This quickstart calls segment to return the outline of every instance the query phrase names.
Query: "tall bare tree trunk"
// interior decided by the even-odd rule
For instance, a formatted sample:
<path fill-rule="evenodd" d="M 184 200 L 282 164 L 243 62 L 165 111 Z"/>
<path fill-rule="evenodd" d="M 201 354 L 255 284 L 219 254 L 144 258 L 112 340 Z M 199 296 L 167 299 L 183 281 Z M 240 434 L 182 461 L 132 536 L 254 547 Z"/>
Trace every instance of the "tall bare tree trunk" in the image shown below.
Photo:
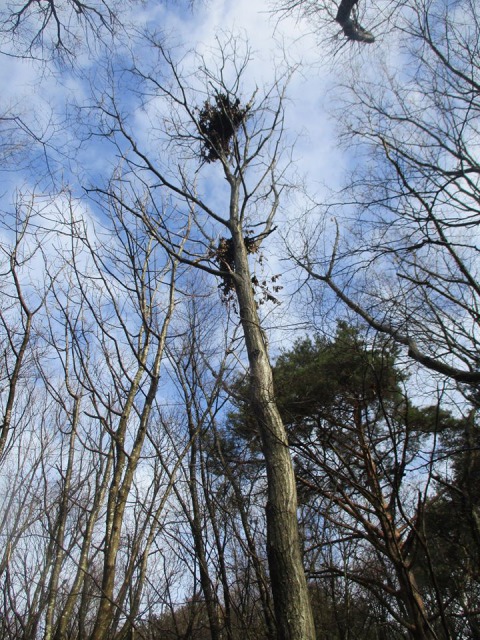
<path fill-rule="evenodd" d="M 122 606 L 115 598 L 114 591 L 117 574 L 117 559 L 120 548 L 122 528 L 129 495 L 146 436 L 152 409 L 159 386 L 160 372 L 168 330 L 175 306 L 175 281 L 176 265 L 172 264 L 168 304 L 162 326 L 156 335 L 156 349 L 153 364 L 148 368 L 147 359 L 152 340 L 150 328 L 140 334 L 138 342 L 138 368 L 132 380 L 115 437 L 116 461 L 108 494 L 107 505 L 105 546 L 101 589 L 102 593 L 94 626 L 91 636 L 92 640 L 104 640 L 110 632 L 117 608 Z M 139 416 L 139 421 L 131 451 L 127 454 L 125 446 L 128 423 L 134 411 L 135 396 L 140 388 L 141 380 L 147 371 L 150 379 L 144 403 Z M 151 307 L 142 309 L 146 319 L 152 312 Z"/>
<path fill-rule="evenodd" d="M 316 637 L 313 618 L 300 547 L 297 516 L 297 497 L 295 476 L 285 428 L 276 403 L 271 366 L 253 292 L 246 248 L 240 224 L 232 229 L 235 264 L 235 284 L 241 321 L 244 333 L 250 369 L 250 403 L 258 421 L 268 480 L 268 500 L 266 508 L 267 524 L 267 551 L 277 625 L 278 638 L 282 640 L 312 640 Z"/>
<path fill-rule="evenodd" d="M 128 142 L 133 154 L 124 158 L 135 175 L 143 169 L 154 177 L 155 188 L 150 190 L 145 208 L 132 209 L 120 193 L 96 189 L 98 195 L 119 201 L 142 220 L 148 230 L 170 254 L 184 263 L 224 279 L 223 291 L 229 295 L 235 290 L 249 363 L 251 382 L 250 402 L 258 421 L 268 481 L 268 501 L 266 506 L 268 558 L 278 637 L 282 640 L 315 640 L 315 630 L 299 540 L 296 483 L 286 432 L 275 399 L 272 371 L 256 306 L 245 238 L 258 249 L 262 240 L 270 234 L 283 187 L 283 176 L 286 169 L 282 158 L 280 141 L 283 129 L 283 100 L 285 89 L 279 79 L 262 98 L 254 94 L 244 106 L 240 103 L 240 85 L 251 55 L 246 52 L 240 65 L 237 48 L 229 44 L 218 52 L 221 63 L 214 72 L 201 59 L 197 76 L 205 81 L 205 95 L 192 88 L 160 43 L 156 43 L 157 49 L 172 74 L 174 89 L 155 80 L 153 92 L 170 102 L 174 128 L 168 126 L 163 133 L 174 155 L 188 143 L 198 150 L 199 168 L 192 172 L 187 164 L 174 171 L 145 150 L 126 125 L 114 103 L 107 111 L 103 102 L 99 108 L 109 120 L 113 117 L 118 135 Z M 209 202 L 208 189 L 204 196 L 196 183 L 200 167 L 213 162 L 220 164 L 229 187 L 229 202 L 222 202 L 222 212 L 216 212 L 216 204 Z M 164 213 L 157 208 L 160 188 L 186 205 L 179 208 L 175 231 L 170 224 L 168 206 Z M 188 237 L 186 250 L 180 257 L 175 238 Z M 136 69 L 139 80 L 150 86 L 152 75 Z M 230 66 L 238 76 L 233 86 L 226 71 Z M 194 104 L 206 95 L 208 98 L 201 109 Z M 231 238 L 218 237 L 227 228 Z M 253 229 L 259 232 L 255 239 L 251 236 Z M 289 72 L 282 79 L 288 82 Z"/>
<path fill-rule="evenodd" d="M 48 591 L 48 601 L 45 619 L 45 623 L 44 640 L 51 640 L 53 633 L 54 617 L 61 571 L 65 553 L 64 548 L 67 518 L 68 514 L 68 504 L 70 499 L 71 481 L 73 475 L 75 444 L 80 413 L 80 396 L 74 397 L 74 405 L 72 418 L 71 433 L 69 438 L 68 453 L 68 461 L 61 493 L 60 500 L 59 510 L 57 519 L 54 544 L 55 544 L 55 556 Z"/>

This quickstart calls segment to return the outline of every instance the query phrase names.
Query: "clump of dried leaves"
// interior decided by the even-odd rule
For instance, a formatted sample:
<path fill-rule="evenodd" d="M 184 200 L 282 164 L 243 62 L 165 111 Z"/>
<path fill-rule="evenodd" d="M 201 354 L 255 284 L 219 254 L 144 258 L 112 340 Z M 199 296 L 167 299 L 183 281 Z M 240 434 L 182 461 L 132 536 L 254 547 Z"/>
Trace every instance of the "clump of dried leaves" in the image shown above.
<path fill-rule="evenodd" d="M 209 257 L 215 261 L 221 270 L 225 273 L 219 286 L 224 302 L 228 302 L 234 299 L 234 291 L 235 287 L 232 275 L 235 271 L 235 265 L 233 240 L 222 237 L 219 241 L 218 246 L 210 251 Z M 283 287 L 276 284 L 280 276 L 276 274 L 270 278 L 271 284 L 265 280 L 261 281 L 254 275 L 251 279 L 253 289 L 257 295 L 257 305 L 262 305 L 266 302 L 273 302 L 279 305 L 279 301 L 271 292 L 278 293 Z M 259 250 L 258 239 L 247 236 L 243 239 L 248 254 L 256 254 Z M 260 262 L 262 262 L 262 256 L 260 256 Z"/>
<path fill-rule="evenodd" d="M 214 259 L 222 271 L 226 272 L 219 287 L 225 300 L 229 300 L 232 292 L 234 291 L 234 282 L 231 274 L 235 273 L 235 266 L 233 240 L 232 238 L 229 239 L 221 237 L 217 247 L 211 250 L 209 257 Z M 247 253 L 252 254 L 258 252 L 258 246 L 253 238 L 246 236 L 244 241 Z"/>

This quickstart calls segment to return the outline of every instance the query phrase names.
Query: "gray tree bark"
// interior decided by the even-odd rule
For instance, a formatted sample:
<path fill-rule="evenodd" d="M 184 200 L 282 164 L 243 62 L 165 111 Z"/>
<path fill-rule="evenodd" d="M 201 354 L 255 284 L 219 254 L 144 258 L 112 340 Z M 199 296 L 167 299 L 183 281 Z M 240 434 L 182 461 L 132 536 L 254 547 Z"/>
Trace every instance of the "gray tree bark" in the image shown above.
<path fill-rule="evenodd" d="M 300 546 L 298 529 L 296 481 L 285 428 L 276 403 L 271 366 L 253 292 L 246 248 L 240 225 L 237 223 L 232 229 L 235 264 L 235 287 L 250 369 L 250 402 L 258 423 L 268 479 L 268 501 L 266 506 L 268 559 L 277 625 L 277 637 L 282 640 L 314 640 L 316 636 Z"/>

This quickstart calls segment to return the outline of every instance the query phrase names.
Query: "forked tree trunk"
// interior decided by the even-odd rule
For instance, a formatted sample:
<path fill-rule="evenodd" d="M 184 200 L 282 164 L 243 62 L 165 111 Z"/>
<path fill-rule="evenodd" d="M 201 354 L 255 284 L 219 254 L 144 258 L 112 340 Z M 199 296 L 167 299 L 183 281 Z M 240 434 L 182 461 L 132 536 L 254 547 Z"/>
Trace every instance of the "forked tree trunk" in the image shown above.
<path fill-rule="evenodd" d="M 432 628 L 429 623 L 424 601 L 419 591 L 418 586 L 413 571 L 404 565 L 396 567 L 402 596 L 412 624 L 409 633 L 412 640 L 438 640 L 438 637 Z"/>

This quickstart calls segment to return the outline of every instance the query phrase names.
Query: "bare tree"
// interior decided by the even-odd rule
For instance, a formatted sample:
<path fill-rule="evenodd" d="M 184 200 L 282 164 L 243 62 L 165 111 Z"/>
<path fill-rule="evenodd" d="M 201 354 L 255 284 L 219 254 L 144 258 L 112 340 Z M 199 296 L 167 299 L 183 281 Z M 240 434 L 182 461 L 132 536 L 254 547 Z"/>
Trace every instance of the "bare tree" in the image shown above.
<path fill-rule="evenodd" d="M 240 328 L 236 321 L 230 336 L 227 323 L 224 338 L 219 334 L 218 301 L 213 305 L 210 297 L 189 300 L 183 339 L 169 350 L 174 369 L 173 380 L 183 401 L 178 410 L 178 422 L 187 424 L 191 447 L 189 453 L 189 465 L 182 470 L 184 491 L 176 487 L 176 494 L 188 521 L 194 543 L 196 559 L 204 606 L 209 619 L 212 638 L 225 636 L 232 640 L 240 635 L 255 638 L 259 636 L 276 637 L 273 609 L 262 547 L 264 543 L 264 519 L 260 517 L 265 496 L 264 487 L 264 471 L 262 461 L 257 462 L 260 489 L 256 491 L 256 478 L 242 480 L 237 466 L 246 462 L 231 458 L 223 453 L 224 443 L 220 427 L 231 390 L 229 383 L 232 368 L 236 372 L 234 355 L 239 338 Z M 253 519 L 260 521 L 255 538 Z"/>
<path fill-rule="evenodd" d="M 2 230 L 6 237 L 1 247 L 1 264 L 2 292 L 5 302 L 0 313 L 2 364 L 1 374 L 0 461 L 14 436 L 15 414 L 16 406 L 20 404 L 18 398 L 22 391 L 22 380 L 25 370 L 32 366 L 31 343 L 35 341 L 34 319 L 44 305 L 47 288 L 42 292 L 42 283 L 37 283 L 38 287 L 36 291 L 29 284 L 27 275 L 34 263 L 42 264 L 41 248 L 43 235 L 40 231 L 32 233 L 30 221 L 34 204 L 34 196 L 26 197 L 26 203 L 19 198 L 13 216 L 5 216 L 5 224 Z"/>
<path fill-rule="evenodd" d="M 116 208 L 110 228 L 106 217 L 104 227 L 93 230 L 88 219 L 80 214 L 73 200 L 63 193 L 54 201 L 33 197 L 28 217 L 12 237 L 8 264 L 13 281 L 4 280 L 2 298 L 10 302 L 2 307 L 5 374 L 10 382 L 3 397 L 14 407 L 5 420 L 2 487 L 9 478 L 22 480 L 18 488 L 7 493 L 0 510 L 0 532 L 6 548 L 0 559 L 1 577 L 5 591 L 4 637 L 33 638 L 39 634 L 59 640 L 76 633 L 80 638 L 113 632 L 126 635 L 134 628 L 145 601 L 143 596 L 152 544 L 162 523 L 162 512 L 171 488 L 171 480 L 147 463 L 145 447 L 146 434 L 158 412 L 160 371 L 169 323 L 174 312 L 176 263 L 133 221 Z M 26 329 L 19 342 L 12 327 L 22 327 L 24 317 Z M 33 300 L 37 301 L 35 315 L 29 310 Z M 35 333 L 28 323 L 34 318 Z"/>
<path fill-rule="evenodd" d="M 44 60 L 52 56 L 72 60 L 79 45 L 85 40 L 95 47 L 96 40 L 104 41 L 121 27 L 121 15 L 122 4 L 116 1 L 94 0 L 85 2 L 81 0 L 47 0 L 40 2 L 29 0 L 22 0 L 6 3 L 0 12 L 0 31 L 4 39 L 4 47 L 10 40 L 14 49 L 6 48 L 1 52 L 22 57 L 31 57 Z"/>
<path fill-rule="evenodd" d="M 182 340 L 177 346 L 170 349 L 170 359 L 174 369 L 174 382 L 178 388 L 184 410 L 184 419 L 188 427 L 188 440 L 190 444 L 188 464 L 184 467 L 185 486 L 188 487 L 187 496 L 175 486 L 175 493 L 190 526 L 203 600 L 209 622 L 209 627 L 212 640 L 218 640 L 222 637 L 221 602 L 218 588 L 217 577 L 223 564 L 222 550 L 212 537 L 215 532 L 215 517 L 208 508 L 211 500 L 204 471 L 203 453 L 205 434 L 209 427 L 213 416 L 219 408 L 219 393 L 222 388 L 222 376 L 217 377 L 210 386 L 205 380 L 205 372 L 211 377 L 202 360 L 202 350 L 205 354 L 208 346 L 202 337 L 208 336 L 208 320 L 204 317 L 198 318 L 199 312 L 198 305 L 194 299 L 188 305 L 189 320 Z M 221 371 L 226 364 L 219 363 Z M 230 628 L 227 619 L 226 629 Z"/>
<path fill-rule="evenodd" d="M 356 71 L 339 113 L 343 128 L 343 140 L 358 154 L 353 177 L 340 205 L 328 207 L 328 215 L 315 234 L 310 228 L 305 236 L 303 250 L 295 256 L 311 280 L 326 283 L 339 298 L 373 328 L 388 335 L 407 350 L 410 357 L 427 368 L 475 390 L 480 382 L 478 367 L 479 290 L 478 281 L 479 256 L 475 230 L 478 224 L 479 170 L 476 142 L 480 125 L 478 45 L 479 35 L 478 6 L 466 0 L 461 3 L 463 15 L 450 13 L 443 3 L 412 3 L 407 17 L 402 23 L 405 40 L 405 53 L 412 61 L 412 72 L 400 77 L 379 65 L 372 74 Z M 338 226 L 338 233 L 330 233 L 334 225 L 328 222 L 337 212 L 339 221 L 344 214 L 355 221 Z M 319 250 L 330 243 L 330 250 Z"/>
<path fill-rule="evenodd" d="M 444 572 L 442 562 L 434 559 L 434 546 L 429 540 L 425 518 L 440 469 L 445 467 L 444 451 L 436 432 L 458 431 L 464 425 L 438 406 L 419 409 L 411 403 L 400 385 L 403 376 L 394 365 L 395 352 L 380 338 L 368 347 L 353 328 L 340 324 L 334 341 L 323 339 L 298 341 L 293 349 L 279 357 L 274 369 L 278 403 L 288 429 L 290 445 L 294 456 L 302 508 L 302 529 L 309 575 L 318 579 L 320 585 L 331 579 L 335 589 L 329 609 L 335 611 L 345 599 L 344 613 L 353 622 L 352 609 L 348 602 L 354 593 L 373 598 L 399 636 L 408 633 L 411 638 L 426 639 L 455 637 L 455 622 L 462 597 L 454 599 L 439 587 L 438 577 Z M 231 425 L 236 438 L 244 437 L 253 447 L 257 439 L 247 405 L 244 398 Z M 466 562 L 475 562 L 476 554 L 473 543 L 469 542 L 468 560 L 458 559 L 449 563 L 450 572 L 461 571 L 467 584 Z M 469 572 L 468 589 L 476 582 Z M 462 618 L 462 625 L 472 617 L 470 612 Z"/>
<path fill-rule="evenodd" d="M 141 83 L 147 111 L 153 119 L 151 136 L 163 141 L 170 158 L 167 163 L 136 137 L 113 92 L 102 96 L 98 109 L 103 118 L 102 133 L 115 141 L 123 157 L 121 181 L 131 189 L 128 200 L 113 181 L 109 188 L 96 188 L 96 195 L 119 203 L 140 219 L 168 252 L 178 257 L 178 242 L 191 228 L 181 261 L 219 277 L 222 296 L 237 308 L 243 330 L 250 371 L 250 399 L 258 420 L 268 479 L 267 523 L 269 564 L 279 638 L 314 638 L 313 624 L 298 538 L 296 486 L 285 430 L 276 405 L 269 357 L 258 306 L 263 299 L 275 300 L 273 293 L 257 286 L 249 264 L 249 256 L 259 252 L 263 242 L 274 229 L 274 219 L 285 184 L 285 163 L 280 156 L 283 121 L 283 86 L 279 80 L 261 96 L 255 90 L 244 98 L 242 83 L 249 61 L 249 54 L 242 54 L 238 40 L 233 40 L 223 48 L 214 68 L 201 60 L 197 78 L 202 84 L 183 78 L 178 67 L 161 45 L 152 41 L 152 49 L 159 54 L 159 69 L 143 70 L 138 64 L 133 71 L 135 81 Z M 198 188 L 201 174 L 223 174 L 225 188 L 220 203 Z M 148 187 L 146 201 L 139 197 L 139 186 Z M 168 207 L 161 207 L 167 196 L 172 204 Z M 169 77 L 162 80 L 165 67 L 169 69 Z M 125 143 L 131 148 L 130 153 L 124 153 Z M 158 103 L 163 111 L 155 112 Z"/>
<path fill-rule="evenodd" d="M 88 377 L 86 387 L 91 395 L 97 418 L 111 439 L 112 447 L 108 454 L 112 459 L 112 471 L 107 492 L 100 602 L 91 638 L 103 638 L 111 627 L 119 607 L 122 611 L 127 588 L 121 588 L 115 593 L 118 559 L 127 506 L 134 477 L 140 461 L 144 444 L 160 382 L 160 373 L 169 323 L 175 306 L 174 284 L 175 278 L 175 264 L 168 259 L 160 266 L 155 249 L 155 242 L 141 234 L 135 235 L 120 208 L 116 208 L 114 223 L 124 254 L 122 261 L 117 247 L 114 261 L 107 251 L 103 256 L 91 249 L 104 288 L 108 293 L 114 313 L 105 319 L 103 309 L 91 303 L 78 269 L 77 285 L 81 295 L 86 297 L 89 308 L 100 331 L 98 335 L 100 351 L 104 353 L 113 385 L 111 394 L 99 393 L 91 374 L 87 374 L 84 362 L 82 367 Z M 125 277 L 123 266 L 128 269 L 131 280 L 123 298 L 121 276 Z M 128 307 L 138 315 L 131 317 L 132 330 L 125 314 Z M 166 287 L 166 301 L 163 306 L 159 297 Z M 125 580 L 131 574 L 132 568 L 125 571 Z M 84 242 L 88 243 L 88 236 L 84 236 Z"/>

